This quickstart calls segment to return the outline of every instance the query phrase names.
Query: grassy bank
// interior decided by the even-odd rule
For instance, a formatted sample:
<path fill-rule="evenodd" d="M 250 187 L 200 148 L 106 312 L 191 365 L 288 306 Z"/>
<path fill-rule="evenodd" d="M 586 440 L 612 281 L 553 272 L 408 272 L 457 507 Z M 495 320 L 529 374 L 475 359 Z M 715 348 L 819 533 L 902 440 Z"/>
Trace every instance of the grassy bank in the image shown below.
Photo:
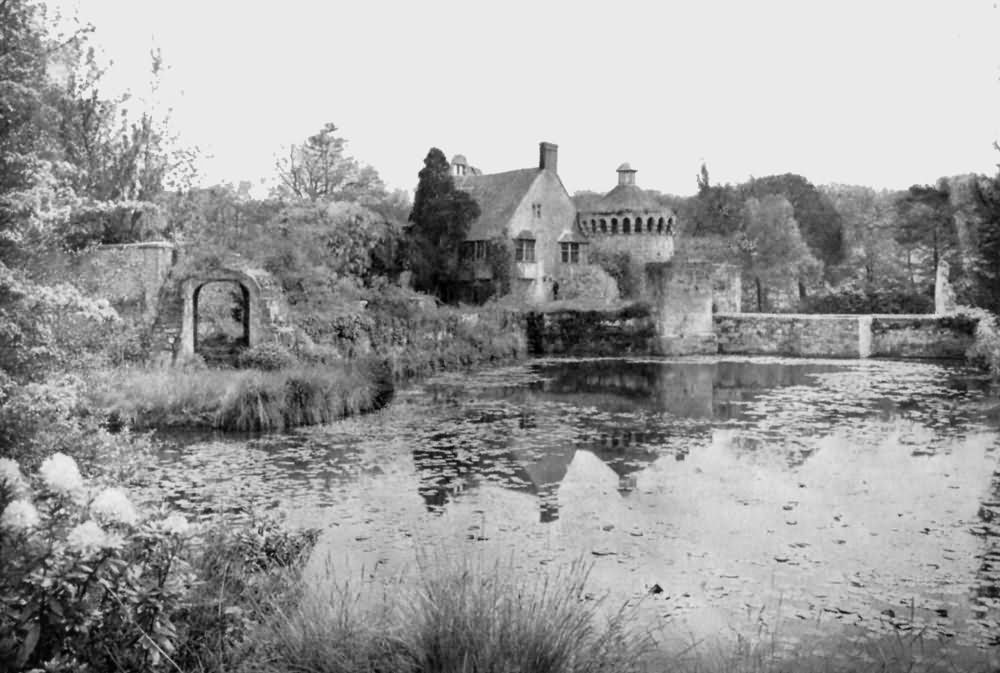
<path fill-rule="evenodd" d="M 385 373 L 373 361 L 343 362 L 319 365 L 300 365 L 275 371 L 193 368 L 130 368 L 107 371 L 95 378 L 96 406 L 105 409 L 114 417 L 133 428 L 172 427 L 201 427 L 237 431 L 274 431 L 302 425 L 320 424 L 375 409 L 385 400 L 387 389 Z"/>

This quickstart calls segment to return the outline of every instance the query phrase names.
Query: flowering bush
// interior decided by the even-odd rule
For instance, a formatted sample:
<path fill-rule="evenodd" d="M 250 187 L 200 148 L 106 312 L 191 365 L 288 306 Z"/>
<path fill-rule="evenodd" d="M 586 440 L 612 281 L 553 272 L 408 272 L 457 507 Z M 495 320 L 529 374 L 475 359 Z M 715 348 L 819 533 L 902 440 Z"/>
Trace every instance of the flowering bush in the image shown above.
<path fill-rule="evenodd" d="M 58 452 L 43 461 L 36 477 L 29 482 L 15 461 L 0 458 L 0 564 L 5 569 L 0 579 L 0 669 L 15 670 L 43 667 L 47 670 L 78 670 L 89 667 L 95 670 L 155 670 L 168 664 L 182 634 L 172 619 L 197 580 L 183 554 L 190 539 L 190 528 L 176 515 L 143 519 L 122 488 L 110 487 L 94 493 L 82 477 L 74 459 Z"/>
<path fill-rule="evenodd" d="M 100 487 L 84 478 L 73 457 L 58 453 L 48 456 L 29 479 L 12 459 L 0 458 L 0 620 L 0 670 L 95 671 L 227 670 L 242 653 L 253 650 L 247 637 L 261 616 L 259 605 L 280 605 L 298 590 L 297 574 L 316 541 L 316 531 L 288 532 L 272 519 L 243 528 L 222 527 L 200 531 L 178 513 L 154 512 L 146 516 L 119 486 Z"/>

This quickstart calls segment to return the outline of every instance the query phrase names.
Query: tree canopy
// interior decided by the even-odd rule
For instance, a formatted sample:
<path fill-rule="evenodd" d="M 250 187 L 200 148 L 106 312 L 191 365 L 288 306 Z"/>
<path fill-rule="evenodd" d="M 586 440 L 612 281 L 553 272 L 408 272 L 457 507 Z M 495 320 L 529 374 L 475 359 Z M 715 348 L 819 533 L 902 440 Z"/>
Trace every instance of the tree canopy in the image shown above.
<path fill-rule="evenodd" d="M 292 145 L 286 156 L 278 160 L 276 165 L 279 181 L 274 196 L 281 198 L 295 198 L 313 201 L 358 201 L 369 204 L 379 201 L 387 195 L 385 185 L 375 169 L 359 162 L 345 153 L 346 140 L 336 135 L 337 127 L 332 123 L 326 123 L 316 134 L 309 136 L 301 145 Z"/>

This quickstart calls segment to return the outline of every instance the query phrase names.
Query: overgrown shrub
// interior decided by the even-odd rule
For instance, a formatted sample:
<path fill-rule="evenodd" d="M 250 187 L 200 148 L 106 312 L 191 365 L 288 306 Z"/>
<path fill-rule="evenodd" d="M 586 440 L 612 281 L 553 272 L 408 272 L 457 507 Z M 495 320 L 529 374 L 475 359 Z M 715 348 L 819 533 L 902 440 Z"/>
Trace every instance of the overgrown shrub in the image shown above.
<path fill-rule="evenodd" d="M 630 254 L 626 251 L 616 251 L 594 250 L 589 253 L 589 262 L 600 267 L 612 277 L 618 285 L 619 293 L 622 298 L 634 297 L 639 293 L 642 280 L 641 271 L 633 261 Z"/>
<path fill-rule="evenodd" d="M 297 358 L 286 348 L 279 343 L 273 342 L 261 343 L 241 351 L 237 359 L 237 366 L 244 369 L 256 369 L 264 371 L 273 371 L 294 366 L 297 362 Z"/>
<path fill-rule="evenodd" d="M 959 315 L 963 315 L 978 321 L 975 331 L 973 343 L 966 353 L 966 358 L 970 363 L 987 371 L 995 379 L 1000 380 L 1000 328 L 995 315 L 982 309 L 974 308 L 963 308 Z"/>
<path fill-rule="evenodd" d="M 619 298 L 619 289 L 618 282 L 600 266 L 589 264 L 583 265 L 571 266 L 562 270 L 556 280 L 559 284 L 559 301 L 591 300 L 597 303 L 615 303 Z"/>

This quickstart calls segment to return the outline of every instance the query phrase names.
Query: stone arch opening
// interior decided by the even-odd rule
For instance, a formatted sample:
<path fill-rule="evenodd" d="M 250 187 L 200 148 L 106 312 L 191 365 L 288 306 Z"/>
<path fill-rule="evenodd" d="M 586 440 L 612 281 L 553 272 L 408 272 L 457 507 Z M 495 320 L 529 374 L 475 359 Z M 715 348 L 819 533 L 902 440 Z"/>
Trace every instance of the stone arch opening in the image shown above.
<path fill-rule="evenodd" d="M 612 218 L 611 221 L 611 233 L 613 234 L 617 234 L 618 232 L 618 222 L 617 218 Z"/>
<path fill-rule="evenodd" d="M 657 223 L 657 233 L 660 234 L 664 233 L 664 225 L 665 221 L 663 217 L 660 217 Z"/>
<path fill-rule="evenodd" d="M 250 290 L 246 284 L 234 279 L 208 280 L 195 286 L 192 295 L 192 323 L 193 351 L 210 364 L 223 364 L 235 361 L 241 351 L 250 346 L 251 316 L 254 310 L 250 300 Z"/>
<path fill-rule="evenodd" d="M 597 225 L 597 223 L 595 219 L 591 219 L 590 223 L 592 232 L 596 234 L 598 230 Z"/>
<path fill-rule="evenodd" d="M 646 228 L 647 233 L 653 233 L 654 229 L 654 219 L 653 217 L 649 217 L 647 221 L 647 230 Z"/>
<path fill-rule="evenodd" d="M 631 234 L 631 222 L 629 217 L 624 217 L 622 225 L 622 234 Z"/>
<path fill-rule="evenodd" d="M 606 220 L 604 218 L 600 219 L 600 224 L 601 232 L 603 233 L 607 233 L 607 224 Z"/>

